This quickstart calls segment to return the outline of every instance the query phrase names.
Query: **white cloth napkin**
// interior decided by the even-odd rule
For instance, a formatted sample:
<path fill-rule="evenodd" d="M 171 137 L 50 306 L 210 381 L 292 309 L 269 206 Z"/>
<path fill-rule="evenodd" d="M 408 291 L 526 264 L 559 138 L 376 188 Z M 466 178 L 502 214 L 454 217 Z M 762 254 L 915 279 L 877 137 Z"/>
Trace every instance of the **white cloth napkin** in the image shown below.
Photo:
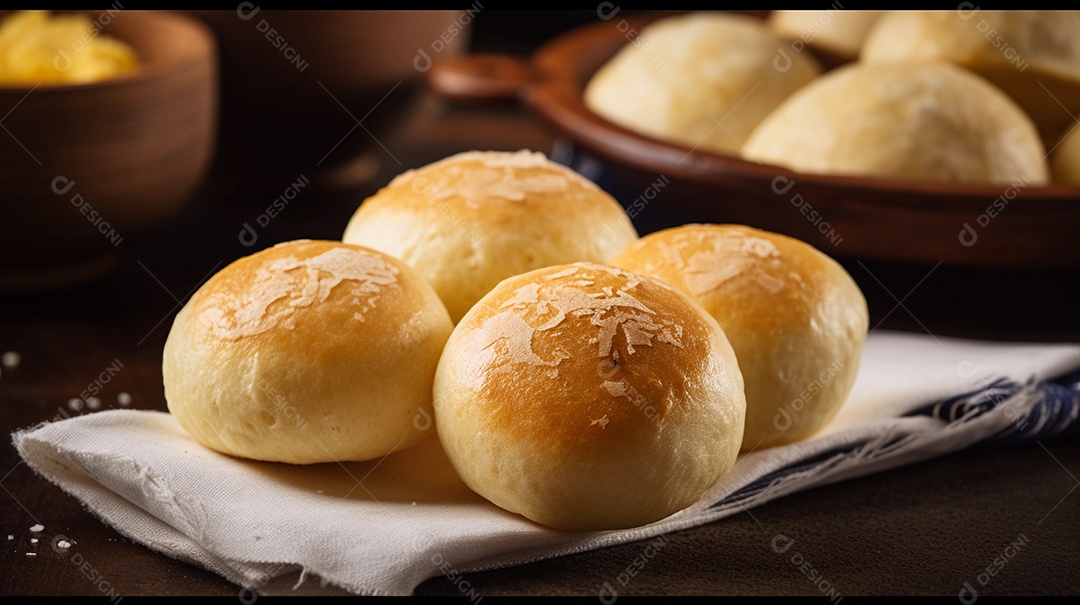
<path fill-rule="evenodd" d="M 1034 403 L 1029 390 L 1022 389 L 988 412 L 951 422 L 928 416 L 903 416 L 919 407 L 984 386 L 999 376 L 1021 383 L 1053 378 L 1080 367 L 1080 345 L 1008 344 L 940 339 L 917 335 L 877 332 L 868 339 L 856 385 L 840 415 L 824 432 L 805 442 L 742 455 L 733 470 L 696 505 L 654 524 L 629 530 L 602 532 L 567 532 L 548 529 L 500 509 L 468 490 L 454 473 L 435 439 L 380 461 L 302 467 L 240 460 L 211 451 L 191 440 L 168 413 L 120 410 L 88 414 L 16 432 L 12 437 L 20 454 L 38 473 L 78 499 L 120 533 L 166 555 L 203 566 L 246 588 L 269 593 L 279 576 L 315 574 L 326 584 L 356 593 L 406 595 L 427 578 L 445 574 L 467 596 L 478 597 L 460 573 L 528 562 L 647 538 L 713 521 L 796 491 L 921 460 L 965 447 L 1002 431 Z"/>

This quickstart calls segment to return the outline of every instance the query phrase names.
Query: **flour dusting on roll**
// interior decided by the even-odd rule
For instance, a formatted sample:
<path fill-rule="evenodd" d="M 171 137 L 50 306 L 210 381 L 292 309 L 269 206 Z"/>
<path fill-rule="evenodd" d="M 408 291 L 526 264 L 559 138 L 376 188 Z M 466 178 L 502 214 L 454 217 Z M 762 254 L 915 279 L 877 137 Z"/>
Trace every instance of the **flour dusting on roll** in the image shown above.
<path fill-rule="evenodd" d="M 426 429 L 432 414 L 431 392 L 436 366 L 452 327 L 447 311 L 429 284 L 402 261 L 372 250 L 339 242 L 303 240 L 281 244 L 233 262 L 202 285 L 177 315 L 164 348 L 163 377 L 169 410 L 196 441 L 215 450 L 241 457 L 298 464 L 376 459 L 414 444 L 431 434 Z"/>
<path fill-rule="evenodd" d="M 370 247 L 402 259 L 431 282 L 456 323 L 489 290 L 505 278 L 543 267 L 581 261 L 605 263 L 638 236 L 623 207 L 609 195 L 573 170 L 548 160 L 541 152 L 466 152 L 402 174 L 359 206 L 344 232 L 343 241 Z"/>
<path fill-rule="evenodd" d="M 808 244 L 793 238 L 740 225 L 688 225 L 649 234 L 612 261 L 615 265 L 659 279 L 689 295 L 719 322 L 735 350 L 745 383 L 747 410 L 743 449 L 747 451 L 800 441 L 821 430 L 831 421 L 845 401 L 856 376 L 868 325 L 868 310 L 863 294 L 852 278 L 838 263 Z"/>
<path fill-rule="evenodd" d="M 434 388 L 437 432 L 452 463 L 467 485 L 499 506 L 545 525 L 562 529 L 614 529 L 641 525 L 662 519 L 700 500 L 706 491 L 732 468 L 742 440 L 745 406 L 742 378 L 733 351 L 716 321 L 686 296 L 652 279 L 608 266 L 580 263 L 541 269 L 505 280 L 479 302 L 456 327 L 440 362 Z"/>

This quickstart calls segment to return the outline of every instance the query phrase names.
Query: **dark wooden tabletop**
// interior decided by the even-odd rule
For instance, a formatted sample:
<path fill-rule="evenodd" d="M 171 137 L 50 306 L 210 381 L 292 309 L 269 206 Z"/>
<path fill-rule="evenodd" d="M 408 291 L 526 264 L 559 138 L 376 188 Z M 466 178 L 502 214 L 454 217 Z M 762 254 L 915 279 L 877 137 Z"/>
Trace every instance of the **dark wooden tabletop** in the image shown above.
<path fill-rule="evenodd" d="M 785 497 L 731 518 L 674 534 L 636 574 L 624 575 L 644 546 L 631 544 L 466 576 L 478 595 L 598 595 L 606 582 L 623 595 L 821 595 L 822 577 L 842 596 L 895 594 L 960 596 L 966 584 L 980 595 L 1080 593 L 1080 441 L 1073 437 L 1018 447 L 967 450 L 922 463 Z M 252 251 L 237 238 L 245 222 L 252 223 L 282 191 L 271 175 L 260 181 L 238 173 L 242 158 L 223 154 L 212 177 L 182 214 L 156 232 L 124 240 L 118 269 L 100 281 L 54 292 L 0 297 L 0 352 L 16 351 L 22 360 L 0 376 L 0 424 L 7 433 L 64 415 L 94 413 L 68 408 L 107 367 L 119 367 L 98 395 L 101 409 L 120 409 L 125 392 L 133 409 L 165 410 L 160 354 L 174 314 L 204 279 L 225 264 Z M 165 557 L 123 537 L 22 463 L 9 441 L 0 451 L 0 595 L 238 595 L 240 588 L 206 570 Z M 1077 272 L 974 270 L 841 259 L 866 293 L 871 309 L 871 326 L 981 339 L 1080 342 Z M 360 201 L 399 172 L 466 149 L 552 149 L 552 134 L 527 111 L 515 105 L 451 107 L 420 94 L 400 125 L 364 146 L 372 174 L 349 187 L 314 189 L 290 203 L 258 233 L 258 247 L 301 237 L 338 239 Z M 417 595 L 459 595 L 458 587 L 441 576 L 420 584 Z M 522 50 L 523 42 L 492 34 L 476 43 L 483 49 Z M 642 231 L 672 219 L 660 203 L 638 221 Z M 799 559 L 775 551 L 771 542 L 779 533 L 794 539 Z M 55 553 L 48 542 L 61 533 L 75 542 L 68 556 Z M 31 543 L 33 525 L 44 525 L 38 544 Z M 368 137 L 359 129 L 350 137 Z"/>

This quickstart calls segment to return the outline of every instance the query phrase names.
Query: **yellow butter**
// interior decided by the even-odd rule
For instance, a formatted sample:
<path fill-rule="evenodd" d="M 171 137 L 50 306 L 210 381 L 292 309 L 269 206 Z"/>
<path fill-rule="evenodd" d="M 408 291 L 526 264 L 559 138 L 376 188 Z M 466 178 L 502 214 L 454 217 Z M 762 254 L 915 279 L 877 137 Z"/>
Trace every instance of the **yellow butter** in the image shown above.
<path fill-rule="evenodd" d="M 126 43 L 101 33 L 101 26 L 85 14 L 65 14 L 51 15 L 46 11 L 19 11 L 0 21 L 0 84 L 79 83 L 99 81 L 136 70 L 139 62 L 135 51 Z"/>

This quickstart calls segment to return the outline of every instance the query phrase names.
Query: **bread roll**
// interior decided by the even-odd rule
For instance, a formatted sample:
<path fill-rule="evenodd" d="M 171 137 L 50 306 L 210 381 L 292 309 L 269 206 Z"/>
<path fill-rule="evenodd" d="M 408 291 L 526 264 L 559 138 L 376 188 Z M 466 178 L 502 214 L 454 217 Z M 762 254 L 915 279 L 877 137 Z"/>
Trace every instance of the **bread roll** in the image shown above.
<path fill-rule="evenodd" d="M 809 173 L 874 176 L 960 183 L 1044 184 L 1048 181 L 1044 147 L 1032 122 L 1008 96 L 973 73 L 948 63 L 894 63 L 879 65 L 854 64 L 837 69 L 821 77 L 790 97 L 756 128 L 743 151 L 745 158 Z"/>
<path fill-rule="evenodd" d="M 639 36 L 625 46 L 591 78 L 584 93 L 585 104 L 595 113 L 625 128 L 691 148 L 724 153 L 736 152 L 746 140 L 753 128 L 785 98 L 819 74 L 821 68 L 808 53 L 793 53 L 785 41 L 767 28 L 761 20 L 736 14 L 701 12 L 659 20 L 644 28 Z"/>
<path fill-rule="evenodd" d="M 342 239 L 346 242 L 367 246 L 400 258 L 421 273 L 433 286 L 456 322 L 501 279 L 546 266 L 581 261 L 606 262 L 638 236 L 622 205 L 591 182 L 566 167 L 547 160 L 541 152 L 466 152 L 402 174 L 362 204 L 350 221 Z"/>
<path fill-rule="evenodd" d="M 435 383 L 435 419 L 445 452 L 467 485 L 500 507 L 558 529 L 596 530 L 632 527 L 659 520 L 694 503 L 733 466 L 742 437 L 745 407 L 742 379 L 733 351 L 715 320 L 683 294 L 648 278 L 603 265 L 579 263 L 541 269 L 505 280 L 479 302 L 455 328 L 439 365 Z"/>
<path fill-rule="evenodd" d="M 736 353 L 745 382 L 747 413 L 742 449 L 747 451 L 790 443 L 807 438 L 826 426 L 843 404 L 856 377 L 863 343 L 868 331 L 868 307 L 859 287 L 840 265 L 805 242 L 789 237 L 738 225 L 687 225 L 650 234 L 632 245 L 613 261 L 615 265 L 665 281 L 697 301 L 722 327 Z"/>
<path fill-rule="evenodd" d="M 988 11 L 961 3 L 961 9 L 945 11 L 895 11 L 879 20 L 867 36 L 860 60 L 873 64 L 901 61 L 947 61 L 977 72 L 1007 93 L 1030 115 L 1048 140 L 1054 140 L 1069 127 L 1080 110 L 1080 11 Z"/>
<path fill-rule="evenodd" d="M 829 57 L 837 61 L 851 61 L 857 58 L 864 40 L 873 25 L 886 11 L 840 10 L 777 10 L 770 13 L 767 24 L 782 37 L 796 44 L 805 44 L 818 53 Z"/>
<path fill-rule="evenodd" d="M 1051 157 L 1054 182 L 1059 184 L 1074 185 L 1080 185 L 1080 133 L 1080 128 L 1074 127 L 1053 151 Z"/>
<path fill-rule="evenodd" d="M 375 459 L 414 444 L 428 435 L 434 374 L 442 348 L 452 329 L 448 314 L 431 287 L 405 263 L 376 251 L 337 242 L 302 240 L 281 244 L 233 262 L 202 285 L 176 316 L 164 348 L 163 375 L 168 409 L 197 442 L 220 452 L 252 459 L 300 464 Z"/>

